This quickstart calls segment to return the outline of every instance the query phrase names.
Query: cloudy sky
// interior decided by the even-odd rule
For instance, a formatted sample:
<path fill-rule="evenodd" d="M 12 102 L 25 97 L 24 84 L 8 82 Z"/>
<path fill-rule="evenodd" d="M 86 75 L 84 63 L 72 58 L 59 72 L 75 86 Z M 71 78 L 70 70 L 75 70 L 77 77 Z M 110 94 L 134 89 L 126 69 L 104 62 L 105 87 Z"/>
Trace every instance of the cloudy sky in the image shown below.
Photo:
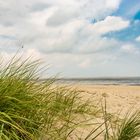
<path fill-rule="evenodd" d="M 51 67 L 48 73 L 53 74 L 59 74 L 63 77 L 92 77 L 125 76 L 140 76 L 140 0 L 0 0 L 0 55 L 7 57 L 13 55 L 17 50 L 23 46 L 22 52 L 25 57 L 32 55 L 35 59 L 42 58 L 46 64 L 50 64 Z"/>

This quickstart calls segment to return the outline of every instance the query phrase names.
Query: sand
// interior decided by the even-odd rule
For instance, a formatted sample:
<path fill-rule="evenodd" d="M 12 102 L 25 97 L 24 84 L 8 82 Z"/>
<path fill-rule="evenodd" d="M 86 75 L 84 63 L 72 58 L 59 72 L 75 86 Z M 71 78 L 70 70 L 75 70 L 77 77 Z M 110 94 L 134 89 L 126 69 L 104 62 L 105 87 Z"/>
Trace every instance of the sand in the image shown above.
<path fill-rule="evenodd" d="M 125 116 L 127 112 L 130 111 L 140 110 L 140 86 L 136 86 L 118 85 L 93 85 L 79 84 L 75 83 L 77 84 L 68 84 L 68 88 L 69 86 L 75 89 L 77 89 L 82 92 L 80 92 L 80 96 L 81 96 L 83 100 L 88 100 L 89 98 L 91 102 L 92 101 L 96 103 L 99 103 L 100 109 L 101 107 L 101 102 L 104 103 L 104 97 L 105 97 L 107 105 L 107 113 L 111 113 L 113 116 L 118 115 L 119 115 L 119 118 L 124 118 L 124 114 Z M 91 131 L 92 130 L 98 127 L 98 125 L 93 125 L 85 127 L 84 127 L 77 129 L 76 133 L 81 136 L 82 139 L 84 139 Z M 103 140 L 104 135 L 103 137 L 103 133 L 95 140 Z M 101 118 L 96 118 L 96 121 L 100 122 L 104 122 L 103 121 Z M 95 133 L 95 134 L 99 132 L 104 129 L 104 126 L 96 132 Z M 91 120 L 90 124 L 95 123 L 93 122 L 95 121 Z M 65 86 L 65 84 L 61 84 L 64 86 Z M 89 118 L 86 116 L 84 116 L 88 118 L 85 119 L 88 119 Z M 87 140 L 90 140 L 90 137 L 89 139 Z M 91 138 L 92 139 L 92 136 Z"/>
<path fill-rule="evenodd" d="M 85 93 L 89 93 L 89 95 L 85 94 L 86 95 L 85 98 L 83 93 L 82 97 L 86 99 L 90 97 L 94 99 L 98 99 L 100 100 L 102 96 L 106 96 L 107 106 L 108 111 L 112 113 L 113 113 L 117 112 L 121 110 L 122 113 L 127 111 L 131 109 L 140 109 L 140 86 L 135 86 L 117 85 L 106 85 L 108 86 L 100 85 L 87 85 L 81 84 L 83 85 L 78 84 L 73 86 L 77 88 L 79 88 L 77 89 L 87 92 Z"/>
<path fill-rule="evenodd" d="M 72 85 L 72 87 L 76 87 L 77 88 L 81 91 L 82 91 L 81 95 L 85 100 L 90 99 L 94 101 L 102 100 L 103 103 L 104 99 L 103 101 L 104 97 L 106 98 L 107 106 L 107 112 L 113 114 L 118 114 L 119 112 L 119 117 L 124 117 L 124 113 L 125 115 L 129 110 L 133 111 L 137 109 L 140 109 L 140 86 L 134 86 L 116 85 L 106 85 L 108 86 L 100 85 L 87 85 L 83 84 L 83 85 L 78 84 L 76 85 Z M 89 134 L 89 133 L 93 128 L 92 126 L 85 129 L 80 129 L 79 133 L 83 134 L 83 138 Z M 103 136 L 102 135 L 95 139 L 99 140 L 102 140 L 103 138 Z"/>

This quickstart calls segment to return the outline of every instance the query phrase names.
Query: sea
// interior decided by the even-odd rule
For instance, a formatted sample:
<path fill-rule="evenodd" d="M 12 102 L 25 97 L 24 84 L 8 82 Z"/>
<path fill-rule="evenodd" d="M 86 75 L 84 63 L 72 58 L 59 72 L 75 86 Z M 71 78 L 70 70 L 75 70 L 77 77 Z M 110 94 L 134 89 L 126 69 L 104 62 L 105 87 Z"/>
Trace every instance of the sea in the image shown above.
<path fill-rule="evenodd" d="M 57 83 L 68 84 L 79 84 L 94 85 L 123 85 L 136 86 L 140 86 L 140 77 L 131 77 L 115 78 L 110 77 L 108 78 L 61 78 L 56 80 Z"/>

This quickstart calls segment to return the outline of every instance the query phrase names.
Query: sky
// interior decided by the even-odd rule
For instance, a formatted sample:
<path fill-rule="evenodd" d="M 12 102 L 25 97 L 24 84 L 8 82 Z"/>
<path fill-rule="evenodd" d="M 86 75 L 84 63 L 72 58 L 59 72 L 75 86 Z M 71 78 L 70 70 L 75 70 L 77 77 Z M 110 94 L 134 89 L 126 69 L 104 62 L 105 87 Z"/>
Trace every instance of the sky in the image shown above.
<path fill-rule="evenodd" d="M 34 59 L 42 59 L 45 64 L 49 65 L 48 75 L 55 75 L 59 74 L 62 77 L 125 77 L 140 76 L 140 0 L 0 0 L 0 55 L 6 59 L 13 56 L 17 52 L 25 58 L 30 56 Z"/>

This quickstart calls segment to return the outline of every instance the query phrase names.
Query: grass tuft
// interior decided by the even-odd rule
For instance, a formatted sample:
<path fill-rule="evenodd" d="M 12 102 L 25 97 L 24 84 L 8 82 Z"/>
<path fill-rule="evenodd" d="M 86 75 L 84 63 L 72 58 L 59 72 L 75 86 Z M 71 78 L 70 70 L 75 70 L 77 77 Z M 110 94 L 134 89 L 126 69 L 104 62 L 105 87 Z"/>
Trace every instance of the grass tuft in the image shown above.
<path fill-rule="evenodd" d="M 140 113 L 139 111 L 136 111 L 132 112 L 128 112 L 124 118 L 119 126 L 118 126 L 116 134 L 114 137 L 115 140 L 132 140 L 140 138 Z"/>
<path fill-rule="evenodd" d="M 59 87 L 54 84 L 55 79 L 51 80 L 39 81 L 40 77 L 40 65 L 40 61 L 33 61 L 29 58 L 25 60 L 20 60 L 23 59 L 14 57 L 6 64 L 1 64 L 0 71 L 0 140 L 36 140 L 41 139 L 64 140 L 70 137 L 77 127 L 81 124 L 77 116 L 83 116 L 86 114 L 97 114 L 92 110 L 91 112 L 92 105 L 86 101 L 81 100 L 80 94 L 77 90 L 64 87 Z M 96 108 L 96 112 L 98 112 Z"/>
<path fill-rule="evenodd" d="M 89 99 L 87 100 L 82 99 L 80 91 L 66 87 L 58 86 L 55 83 L 55 79 L 40 81 L 40 75 L 42 71 L 39 60 L 33 61 L 29 58 L 22 60 L 22 57 L 14 57 L 6 64 L 1 62 L 0 73 L 0 140 L 65 140 L 74 139 L 89 140 L 93 139 L 102 138 L 106 140 L 133 140 L 140 137 L 140 111 L 132 112 L 134 113 L 129 112 L 122 120 L 118 117 L 114 125 L 111 120 L 113 115 L 107 112 L 106 99 L 104 106 L 102 105 L 100 110 L 99 104 L 90 101 Z M 79 135 L 77 130 L 86 127 L 94 128 L 90 131 L 89 131 L 88 135 L 81 137 L 81 132 Z M 100 118 L 97 117 L 101 112 L 102 110 L 102 117 Z M 100 123 L 96 120 L 101 119 Z M 103 96 L 106 97 L 106 95 Z"/>

